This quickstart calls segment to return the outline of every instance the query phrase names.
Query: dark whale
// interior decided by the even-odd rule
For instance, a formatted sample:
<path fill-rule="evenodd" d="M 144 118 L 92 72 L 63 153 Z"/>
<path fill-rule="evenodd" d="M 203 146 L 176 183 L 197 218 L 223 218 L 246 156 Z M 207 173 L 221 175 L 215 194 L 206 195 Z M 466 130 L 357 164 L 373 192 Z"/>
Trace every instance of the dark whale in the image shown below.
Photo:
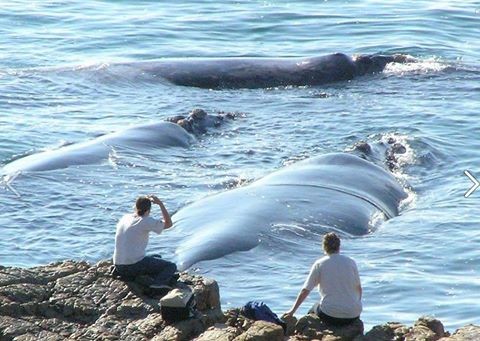
<path fill-rule="evenodd" d="M 336 153 L 311 158 L 284 168 L 246 186 L 208 197 L 183 208 L 173 215 L 175 239 L 179 239 L 176 251 L 176 261 L 179 269 L 183 270 L 200 261 L 215 259 L 237 251 L 247 251 L 258 245 L 261 234 L 267 234 L 273 226 L 284 225 L 296 225 L 321 233 L 332 230 L 349 235 L 362 235 L 370 232 L 372 218 L 380 212 L 387 219 L 398 215 L 398 203 L 406 197 L 406 192 L 389 171 L 357 156 L 347 153 Z"/>
<path fill-rule="evenodd" d="M 165 121 L 138 125 L 116 132 L 100 136 L 92 140 L 69 145 L 56 149 L 30 155 L 13 161 L 5 165 L 1 170 L 1 175 L 9 175 L 27 172 L 54 170 L 76 165 L 94 164 L 108 159 L 114 147 L 126 147 L 141 150 L 147 148 L 182 147 L 189 147 L 195 140 L 195 136 L 206 132 L 208 127 L 218 126 L 227 118 L 233 118 L 233 114 L 226 114 L 210 115 L 201 109 L 196 109 L 186 116 L 176 116 Z"/>
<path fill-rule="evenodd" d="M 302 59 L 294 58 L 240 58 L 167 60 L 123 64 L 131 67 L 140 68 L 141 72 L 170 82 L 177 85 L 212 89 L 227 88 L 264 88 L 293 85 L 291 86 L 319 85 L 332 82 L 350 80 L 358 76 L 382 71 L 388 63 L 413 61 L 410 57 L 403 55 L 364 55 L 353 58 L 341 53 L 337 53 L 329 55 Z"/>

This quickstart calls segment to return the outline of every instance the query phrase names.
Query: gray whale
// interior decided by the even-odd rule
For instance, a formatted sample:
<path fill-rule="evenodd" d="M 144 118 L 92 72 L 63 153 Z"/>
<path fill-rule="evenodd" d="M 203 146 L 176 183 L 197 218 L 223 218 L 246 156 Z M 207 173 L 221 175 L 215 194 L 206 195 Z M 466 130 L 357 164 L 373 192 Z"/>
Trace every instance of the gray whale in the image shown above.
<path fill-rule="evenodd" d="M 128 67 L 139 68 L 141 72 L 163 79 L 177 85 L 212 89 L 227 88 L 264 88 L 293 85 L 291 86 L 319 85 L 331 82 L 350 80 L 356 77 L 371 73 L 381 72 L 388 63 L 414 61 L 411 57 L 404 55 L 364 55 L 353 58 L 342 53 L 337 53 L 323 56 L 308 58 L 239 58 L 164 60 L 122 64 Z"/>
<path fill-rule="evenodd" d="M 138 125 L 122 130 L 104 135 L 91 140 L 69 145 L 56 149 L 29 155 L 6 164 L 1 170 L 0 174 L 7 175 L 29 172 L 44 171 L 66 168 L 70 166 L 92 164 L 107 160 L 115 147 L 126 147 L 140 150 L 148 148 L 181 147 L 188 147 L 196 140 L 195 135 L 206 133 L 207 128 L 220 125 L 226 117 L 232 118 L 233 114 L 210 115 L 201 109 L 195 109 L 187 116 L 176 116 L 165 121 Z"/>
<path fill-rule="evenodd" d="M 180 209 L 173 217 L 176 236 L 180 241 L 175 253 L 178 268 L 183 270 L 200 261 L 215 259 L 237 251 L 247 251 L 258 245 L 261 234 L 266 233 L 275 225 L 284 224 L 296 224 L 321 233 L 333 230 L 350 235 L 362 235 L 369 232 L 371 218 L 380 211 L 387 219 L 398 215 L 398 203 L 407 196 L 405 191 L 392 174 L 380 167 L 355 155 L 344 153 L 336 153 L 311 158 L 284 168 L 246 186 L 211 196 Z"/>

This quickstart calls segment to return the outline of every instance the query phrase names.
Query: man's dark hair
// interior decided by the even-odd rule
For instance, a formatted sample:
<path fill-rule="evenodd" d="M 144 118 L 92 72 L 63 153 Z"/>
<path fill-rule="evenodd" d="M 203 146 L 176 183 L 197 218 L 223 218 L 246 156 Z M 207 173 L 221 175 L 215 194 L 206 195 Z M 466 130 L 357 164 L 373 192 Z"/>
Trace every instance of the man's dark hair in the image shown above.
<path fill-rule="evenodd" d="M 151 203 L 150 199 L 145 196 L 139 196 L 136 200 L 135 207 L 136 213 L 138 216 L 142 216 L 146 214 L 145 213 L 151 209 Z"/>
<path fill-rule="evenodd" d="M 328 255 L 339 252 L 340 244 L 340 239 L 337 235 L 336 233 L 332 232 L 325 234 L 323 238 L 323 248 Z"/>

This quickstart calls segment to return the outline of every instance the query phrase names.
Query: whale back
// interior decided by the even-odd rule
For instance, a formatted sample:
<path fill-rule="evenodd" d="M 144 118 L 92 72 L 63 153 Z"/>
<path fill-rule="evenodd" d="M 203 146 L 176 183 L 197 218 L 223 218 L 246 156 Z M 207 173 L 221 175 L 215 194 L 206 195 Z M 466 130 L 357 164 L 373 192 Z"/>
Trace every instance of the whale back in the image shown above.
<path fill-rule="evenodd" d="M 3 175 L 28 172 L 41 171 L 46 171 L 65 168 L 70 166 L 92 164 L 108 159 L 109 155 L 113 148 L 118 147 L 132 148 L 140 150 L 143 148 L 157 148 L 177 146 L 180 147 L 188 147 L 195 139 L 192 135 L 188 134 L 185 130 L 176 124 L 169 122 L 160 122 L 134 126 L 120 131 L 103 135 L 92 140 L 72 144 L 56 149 L 33 154 L 27 156 L 16 160 L 4 166 L 1 171 Z"/>
<path fill-rule="evenodd" d="M 188 147 L 196 139 L 181 127 L 175 123 L 162 121 L 162 122 L 149 123 L 135 126 L 113 133 L 105 135 L 99 138 L 98 142 L 113 146 L 138 147 Z"/>
<path fill-rule="evenodd" d="M 145 72 L 166 80 L 177 85 L 214 89 L 221 88 L 264 88 L 290 85 L 294 86 L 317 85 L 335 81 L 350 80 L 356 75 L 356 67 L 350 56 L 340 53 L 310 58 L 240 58 L 206 59 L 168 60 L 153 62 L 145 62 L 135 65 Z"/>
<path fill-rule="evenodd" d="M 227 58 L 223 59 L 203 59 L 148 62 L 143 63 L 140 68 L 146 72 L 167 80 L 176 85 L 197 87 L 210 89 L 227 88 L 259 88 L 286 85 L 295 85 L 295 79 L 300 79 L 300 75 L 294 74 L 297 69 L 295 60 L 283 59 L 259 58 Z"/>
<path fill-rule="evenodd" d="M 185 207 L 177 212 L 173 218 L 176 233 L 181 241 L 176 250 L 176 260 L 180 269 L 185 269 L 199 261 L 218 258 L 234 252 L 250 250 L 259 244 L 261 236 L 270 232 L 273 226 L 284 225 L 294 225 L 322 234 L 331 230 L 350 235 L 361 235 L 370 232 L 371 219 L 377 212 L 383 212 L 388 219 L 398 213 L 398 203 L 407 196 L 393 176 L 381 168 L 356 156 L 344 153 L 316 157 L 303 161 L 273 173 L 249 185 L 208 197 Z"/>
<path fill-rule="evenodd" d="M 90 164 L 96 163 L 108 157 L 109 153 L 109 149 L 105 146 L 100 144 L 96 144 L 92 141 L 87 141 L 81 143 L 68 145 L 57 149 L 49 150 L 33 154 L 20 158 L 9 163 L 2 168 L 2 174 L 6 175 L 9 174 L 42 171 L 48 171 L 58 169 L 62 169 L 70 166 Z"/>
<path fill-rule="evenodd" d="M 318 85 L 338 81 L 344 81 L 353 79 L 357 74 L 357 68 L 351 57 L 341 53 L 336 53 L 329 55 L 311 58 L 305 60 L 299 64 L 301 69 L 302 79 L 306 79 L 307 81 L 306 85 Z"/>
<path fill-rule="evenodd" d="M 400 200 L 404 199 L 406 195 L 404 190 L 396 180 L 393 175 L 382 168 L 370 162 L 351 154 L 343 153 L 334 153 L 311 158 L 293 165 L 281 171 L 271 174 L 256 182 L 256 185 L 261 185 L 265 183 L 269 185 L 284 185 L 291 184 L 297 186 L 312 186 L 342 192 L 368 202 L 380 210 L 389 218 L 398 215 L 398 205 Z"/>

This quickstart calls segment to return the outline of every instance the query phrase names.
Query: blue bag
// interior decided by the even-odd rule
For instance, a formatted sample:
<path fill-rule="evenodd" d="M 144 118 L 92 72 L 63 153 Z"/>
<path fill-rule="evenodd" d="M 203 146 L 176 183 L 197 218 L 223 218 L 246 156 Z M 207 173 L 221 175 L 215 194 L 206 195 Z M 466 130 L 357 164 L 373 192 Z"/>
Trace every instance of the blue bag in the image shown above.
<path fill-rule="evenodd" d="M 257 320 L 261 320 L 273 323 L 279 325 L 284 329 L 284 333 L 286 333 L 286 327 L 287 329 L 286 323 L 279 318 L 263 301 L 249 301 L 243 306 L 241 310 L 241 314 L 250 319 Z"/>

